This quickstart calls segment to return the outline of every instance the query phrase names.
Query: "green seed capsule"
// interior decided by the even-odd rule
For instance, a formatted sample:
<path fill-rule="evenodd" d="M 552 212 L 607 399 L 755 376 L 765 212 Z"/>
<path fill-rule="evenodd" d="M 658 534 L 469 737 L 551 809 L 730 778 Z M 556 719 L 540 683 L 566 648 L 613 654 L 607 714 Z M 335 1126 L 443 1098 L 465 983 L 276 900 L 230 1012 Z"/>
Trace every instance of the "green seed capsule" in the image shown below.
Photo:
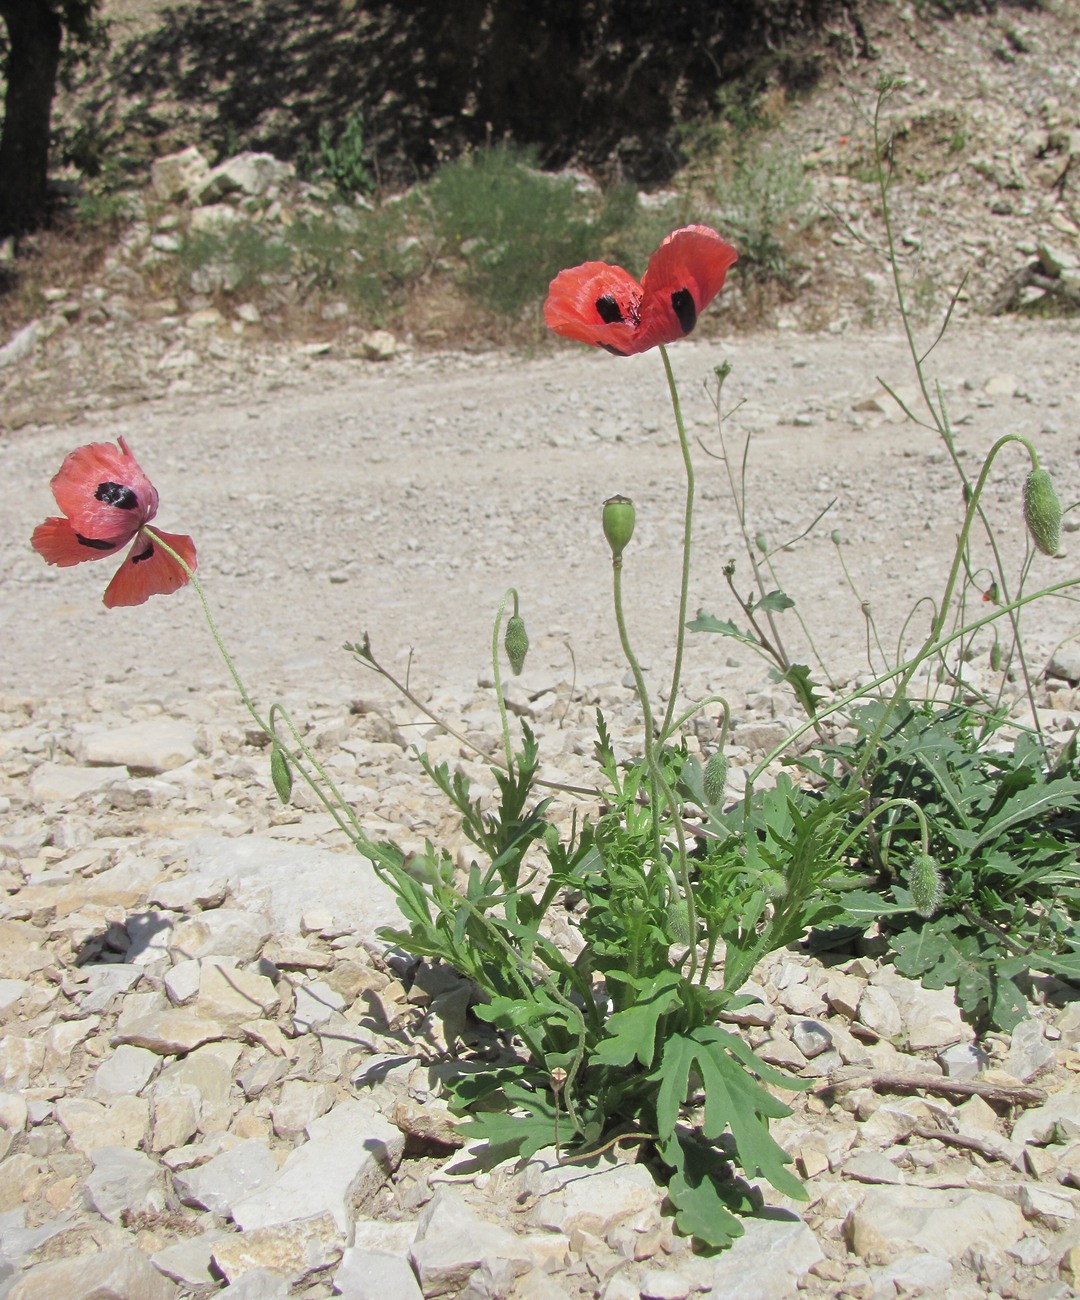
<path fill-rule="evenodd" d="M 919 914 L 925 918 L 931 918 L 941 905 L 944 890 L 940 865 L 927 855 L 920 855 L 912 868 L 910 875 L 910 883 L 912 899 Z"/>
<path fill-rule="evenodd" d="M 636 519 L 636 510 L 631 499 L 618 495 L 605 501 L 603 509 L 603 529 L 614 559 L 620 558 L 624 549 L 629 543 L 633 535 Z"/>
<path fill-rule="evenodd" d="M 710 807 L 722 804 L 725 796 L 726 784 L 728 772 L 728 761 L 723 752 L 718 750 L 708 760 L 704 769 L 703 784 L 705 797 Z"/>
<path fill-rule="evenodd" d="M 286 754 L 279 744 L 274 744 L 271 749 L 270 762 L 270 770 L 273 785 L 281 803 L 286 805 L 290 802 L 293 782 L 291 768 Z"/>
<path fill-rule="evenodd" d="M 529 642 L 523 618 L 515 614 L 508 621 L 504 638 L 504 648 L 514 676 L 521 674 L 529 646 Z"/>
<path fill-rule="evenodd" d="M 1024 515 L 1028 530 L 1037 549 L 1047 556 L 1055 556 L 1060 548 L 1060 528 L 1062 516 L 1062 509 L 1049 473 L 1040 468 L 1030 471 L 1024 483 L 1023 495 Z"/>

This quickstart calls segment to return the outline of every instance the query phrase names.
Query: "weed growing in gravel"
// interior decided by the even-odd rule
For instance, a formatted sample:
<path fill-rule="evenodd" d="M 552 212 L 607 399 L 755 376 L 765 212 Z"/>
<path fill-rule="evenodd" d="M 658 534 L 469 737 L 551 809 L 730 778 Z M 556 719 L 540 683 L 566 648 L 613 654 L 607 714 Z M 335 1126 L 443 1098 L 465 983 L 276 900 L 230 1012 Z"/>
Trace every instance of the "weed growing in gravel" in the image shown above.
<path fill-rule="evenodd" d="M 158 556 L 191 581 L 246 708 L 270 741 L 271 776 L 283 802 L 301 779 L 397 896 L 405 924 L 384 936 L 415 956 L 445 961 L 475 984 L 474 1015 L 498 1031 L 496 1046 L 461 1054 L 446 1086 L 470 1136 L 504 1157 L 553 1148 L 560 1162 L 586 1161 L 618 1145 L 635 1146 L 665 1187 L 679 1229 L 715 1249 L 743 1232 L 738 1216 L 762 1204 L 750 1180 L 763 1177 L 792 1200 L 804 1195 L 768 1125 L 789 1112 L 773 1091 L 804 1086 L 760 1060 L 731 1025 L 750 1000 L 742 987 L 766 953 L 803 940 L 810 928 L 903 918 L 893 937 L 898 965 L 931 981 L 956 981 L 965 1006 L 1006 1024 L 1017 999 L 999 985 L 1029 964 L 1080 976 L 1075 866 L 1079 780 L 1075 748 L 1052 758 L 1037 730 L 1003 751 L 1000 701 L 968 698 L 954 659 L 983 628 L 1007 628 L 997 654 L 1027 674 L 1019 614 L 1041 598 L 1075 589 L 1075 577 L 1029 590 L 1029 573 L 1057 553 L 1061 512 L 1053 484 L 1029 442 L 1008 433 L 997 441 L 973 480 L 965 474 L 942 397 L 930 384 L 896 283 L 929 424 L 941 435 L 963 485 L 963 517 L 950 571 L 921 638 L 887 657 L 867 615 L 868 640 L 877 661 L 871 682 L 840 696 L 824 670 L 788 658 L 780 620 L 796 608 L 779 581 L 774 551 L 751 533 L 745 491 L 730 477 L 753 573 L 752 589 L 740 588 L 733 561 L 725 571 L 737 618 L 687 617 L 696 474 L 666 345 L 682 338 L 721 289 L 736 252 L 708 226 L 687 226 L 662 241 L 640 283 L 619 266 L 588 260 L 552 280 L 544 316 L 555 333 L 622 356 L 660 349 L 685 473 L 681 577 L 671 676 L 662 713 L 647 690 L 624 613 L 623 584 L 634 580 L 635 505 L 623 496 L 608 499 L 598 520 L 611 553 L 613 614 L 641 708 L 640 745 L 631 760 L 618 762 L 602 713 L 597 716 L 595 789 L 559 787 L 542 780 L 539 745 L 527 725 L 512 736 L 502 685 L 502 663 L 519 672 L 529 646 L 517 591 L 507 591 L 494 620 L 491 665 L 501 721 L 501 755 L 493 761 L 443 719 L 434 719 L 491 764 L 498 796 L 481 801 L 464 773 L 416 754 L 435 787 L 455 810 L 472 851 L 463 867 L 436 842 L 408 855 L 393 843 L 373 842 L 285 709 L 258 710 L 221 643 L 190 556 L 150 526 L 157 495 L 133 463 L 85 457 L 55 480 L 64 550 L 35 545 L 54 564 L 94 559 L 140 537 L 123 570 L 148 560 L 143 586 L 124 589 L 128 604 L 171 589 Z M 726 802 L 728 704 L 719 696 L 679 705 L 686 634 L 691 629 L 735 638 L 766 655 L 806 712 L 806 722 L 749 774 L 742 799 Z M 1022 452 L 1031 466 L 1017 495 L 1031 541 L 1015 578 L 983 507 L 988 472 L 1005 449 Z M 725 718 L 720 742 L 703 763 L 689 753 L 683 730 L 705 708 Z M 377 658 L 367 634 L 345 648 L 426 713 L 423 703 Z M 940 667 L 949 697 L 945 706 L 915 688 Z M 573 944 L 555 942 L 554 909 L 575 931 Z M 576 800 L 568 831 L 553 802 L 559 794 Z"/>
<path fill-rule="evenodd" d="M 844 828 L 844 836 L 867 830 L 846 865 L 865 874 L 835 922 L 862 930 L 875 923 L 887 934 L 899 970 L 934 987 L 955 986 L 961 1008 L 975 1024 L 1010 1029 L 1026 1014 L 1019 982 L 1035 970 L 1080 979 L 1080 912 L 1076 865 L 1080 836 L 1080 769 L 1076 740 L 1057 750 L 1043 733 L 1020 620 L 1025 609 L 1046 596 L 1075 598 L 1075 575 L 1033 590 L 1031 577 L 1059 554 L 1062 510 L 1052 481 L 1030 441 L 1007 433 L 994 443 L 976 473 L 966 471 L 942 390 L 929 377 L 926 361 L 948 326 L 955 300 L 929 349 L 917 344 L 894 242 L 889 197 L 891 155 L 882 114 L 893 84 L 882 83 L 873 124 L 886 253 L 917 382 L 919 407 L 909 407 L 885 384 L 912 421 L 940 437 L 965 503 L 955 552 L 942 593 L 920 601 L 905 624 L 905 635 L 916 627 L 920 605 L 930 610 L 929 629 L 913 648 L 904 636 L 893 652 L 882 644 L 869 603 L 852 587 L 864 613 L 871 684 L 839 699 L 826 665 L 793 662 L 785 647 L 784 613 L 798 619 L 806 644 L 813 649 L 813 635 L 779 574 L 783 552 L 821 522 L 814 519 L 796 538 L 773 547 L 751 530 L 746 489 L 747 441 L 738 477 L 720 431 L 721 450 L 750 565 L 752 585 L 739 588 L 734 560 L 723 571 L 740 616 L 737 622 L 700 611 L 691 628 L 732 638 L 757 650 L 790 687 L 807 721 L 752 772 L 744 802 L 749 810 L 764 798 L 753 787 L 772 762 L 812 741 L 810 752 L 784 759 L 802 775 L 795 802 Z M 1027 526 L 1022 551 L 1004 544 L 983 502 L 987 483 L 1000 458 L 1019 449 L 1028 464 L 1016 496 Z M 973 690 L 966 667 L 987 630 L 994 635 L 987 659 L 997 687 L 989 693 Z M 1013 675 L 1021 681 L 1031 722 L 1011 721 L 1005 687 Z M 726 367 L 717 370 L 716 406 L 719 417 Z M 842 537 L 832 534 L 843 567 Z"/>

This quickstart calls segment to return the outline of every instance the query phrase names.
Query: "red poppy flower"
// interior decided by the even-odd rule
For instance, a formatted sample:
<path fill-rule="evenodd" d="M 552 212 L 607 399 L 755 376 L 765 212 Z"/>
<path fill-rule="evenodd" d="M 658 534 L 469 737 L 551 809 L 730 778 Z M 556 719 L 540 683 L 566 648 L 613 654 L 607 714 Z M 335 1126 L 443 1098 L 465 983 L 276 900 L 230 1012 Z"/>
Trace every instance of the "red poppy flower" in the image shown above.
<path fill-rule="evenodd" d="M 551 282 L 544 310 L 546 324 L 557 334 L 606 349 L 616 355 L 631 355 L 678 339 L 691 332 L 699 315 L 722 288 L 728 268 L 737 260 L 737 251 L 714 230 L 702 225 L 691 225 L 669 235 L 650 259 L 640 285 L 623 267 L 592 261 L 563 271 Z"/>
<path fill-rule="evenodd" d="M 144 527 L 156 516 L 159 496 L 120 437 L 119 449 L 105 442 L 82 446 L 67 456 L 50 486 L 64 517 L 49 517 L 33 531 L 32 545 L 50 565 L 67 567 L 115 554 L 134 539 L 134 545 L 106 589 L 103 602 L 107 607 L 140 605 L 154 594 L 171 594 L 190 580 L 181 565 L 161 548 Z M 196 551 L 192 538 L 155 530 L 162 540 L 179 554 L 193 571 L 196 567 Z"/>

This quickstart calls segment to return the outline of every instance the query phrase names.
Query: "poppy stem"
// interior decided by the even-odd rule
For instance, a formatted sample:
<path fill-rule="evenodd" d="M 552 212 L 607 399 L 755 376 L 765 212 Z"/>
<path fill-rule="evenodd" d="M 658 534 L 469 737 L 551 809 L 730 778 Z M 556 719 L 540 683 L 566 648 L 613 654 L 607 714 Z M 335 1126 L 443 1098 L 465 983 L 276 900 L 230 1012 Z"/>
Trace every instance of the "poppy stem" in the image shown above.
<path fill-rule="evenodd" d="M 686 842 L 678 800 L 664 774 L 657 753 L 657 742 L 660 738 L 655 736 L 652 711 L 642 671 L 631 646 L 625 620 L 622 596 L 622 554 L 615 554 L 612 559 L 614 607 L 621 645 L 633 675 L 643 714 L 644 756 L 648 774 L 653 846 L 657 869 L 663 870 L 668 877 L 673 898 L 681 890 L 686 903 L 691 940 L 688 952 L 690 963 L 690 980 L 695 977 L 697 966 L 697 918 L 695 901 L 688 874 Z M 664 854 L 661 839 L 661 820 L 665 804 L 671 812 L 678 846 L 678 874 L 673 871 Z"/>
<path fill-rule="evenodd" d="M 379 850 L 364 834 L 358 820 L 330 777 L 305 744 L 293 722 L 282 706 L 276 705 L 275 709 L 282 714 L 299 750 L 311 765 L 332 795 L 332 800 L 302 763 L 294 761 L 305 782 L 353 845 L 374 860 L 379 857 Z M 200 581 L 188 563 L 151 528 L 145 526 L 143 531 L 184 570 L 200 602 L 209 631 L 236 687 L 242 702 L 255 723 L 273 744 L 279 744 L 280 740 L 272 724 L 262 717 L 250 696 L 219 632 Z"/>
<path fill-rule="evenodd" d="M 512 594 L 514 602 L 514 614 L 518 612 L 518 594 L 515 588 L 510 588 L 504 594 L 499 604 L 493 629 L 492 642 L 492 663 L 494 684 L 499 711 L 507 770 L 513 775 L 513 755 L 509 731 L 506 707 L 499 664 L 499 635 L 507 602 Z"/>
<path fill-rule="evenodd" d="M 686 478 L 686 495 L 684 519 L 682 567 L 675 656 L 670 690 L 664 719 L 658 735 L 661 745 L 671 731 L 680 681 L 685 640 L 689 582 L 692 546 L 692 529 L 695 489 L 695 476 L 677 386 L 666 347 L 662 343 L 659 348 L 664 365 L 684 463 Z"/>

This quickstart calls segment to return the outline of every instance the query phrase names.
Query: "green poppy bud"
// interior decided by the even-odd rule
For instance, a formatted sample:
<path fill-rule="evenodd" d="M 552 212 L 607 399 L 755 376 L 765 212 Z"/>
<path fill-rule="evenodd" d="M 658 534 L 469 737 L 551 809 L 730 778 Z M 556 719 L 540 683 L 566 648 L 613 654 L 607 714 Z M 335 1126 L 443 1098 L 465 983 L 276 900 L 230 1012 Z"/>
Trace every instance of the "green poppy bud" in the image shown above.
<path fill-rule="evenodd" d="M 529 642 L 523 618 L 516 614 L 508 620 L 504 640 L 504 648 L 514 676 L 521 674 L 529 646 Z"/>
<path fill-rule="evenodd" d="M 281 803 L 287 805 L 290 800 L 293 782 L 291 768 L 285 750 L 275 742 L 271 747 L 270 762 L 270 770 L 273 785 Z"/>
<path fill-rule="evenodd" d="M 786 878 L 783 873 L 777 870 L 767 870 L 760 876 L 760 884 L 767 897 L 775 903 L 786 895 L 788 887 Z"/>
<path fill-rule="evenodd" d="M 402 868 L 407 875 L 422 884 L 430 886 L 438 885 L 441 881 L 441 872 L 433 854 L 430 850 L 423 854 L 416 852 L 407 854 L 402 861 Z"/>
<path fill-rule="evenodd" d="M 1028 530 L 1037 549 L 1047 556 L 1055 556 L 1060 548 L 1060 530 L 1062 511 L 1050 474 L 1040 468 L 1030 471 L 1025 481 L 1023 492 L 1024 515 Z"/>
<path fill-rule="evenodd" d="M 679 898 L 674 900 L 668 905 L 665 916 L 665 932 L 669 941 L 673 944 L 689 944 L 691 940 L 688 905 L 685 899 Z"/>
<path fill-rule="evenodd" d="M 725 794 L 728 771 L 728 760 L 720 749 L 712 754 L 705 766 L 703 778 L 703 786 L 706 799 L 710 807 L 722 804 Z"/>
<path fill-rule="evenodd" d="M 995 640 L 990 650 L 989 659 L 990 669 L 995 672 L 1000 672 L 1003 664 L 1004 654 L 1000 640 Z"/>
<path fill-rule="evenodd" d="M 763 533 L 758 533 L 755 537 L 755 544 L 758 550 L 763 554 L 768 554 L 768 541 L 766 535 Z"/>
<path fill-rule="evenodd" d="M 605 501 L 603 511 L 603 529 L 614 559 L 619 559 L 632 537 L 636 519 L 636 512 L 633 502 L 627 497 L 617 495 Z"/>
<path fill-rule="evenodd" d="M 930 919 L 941 905 L 944 890 L 940 865 L 927 855 L 920 855 L 911 870 L 909 883 L 913 902 L 920 916 Z"/>

